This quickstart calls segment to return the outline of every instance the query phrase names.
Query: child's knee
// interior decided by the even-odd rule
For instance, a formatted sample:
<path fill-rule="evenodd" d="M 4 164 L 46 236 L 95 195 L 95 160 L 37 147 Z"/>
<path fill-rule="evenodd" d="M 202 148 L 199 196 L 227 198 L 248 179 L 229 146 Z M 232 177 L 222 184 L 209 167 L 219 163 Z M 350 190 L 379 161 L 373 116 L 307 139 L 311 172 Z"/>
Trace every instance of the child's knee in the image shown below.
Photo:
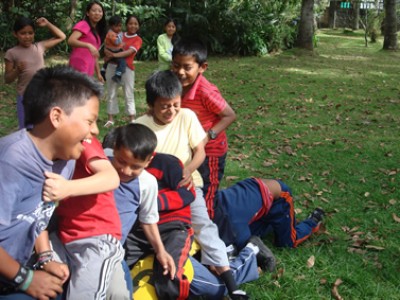
<path fill-rule="evenodd" d="M 291 196 L 292 194 L 291 189 L 283 182 L 279 180 L 278 181 L 278 182 L 281 188 L 282 192 L 286 192 L 290 194 Z"/>

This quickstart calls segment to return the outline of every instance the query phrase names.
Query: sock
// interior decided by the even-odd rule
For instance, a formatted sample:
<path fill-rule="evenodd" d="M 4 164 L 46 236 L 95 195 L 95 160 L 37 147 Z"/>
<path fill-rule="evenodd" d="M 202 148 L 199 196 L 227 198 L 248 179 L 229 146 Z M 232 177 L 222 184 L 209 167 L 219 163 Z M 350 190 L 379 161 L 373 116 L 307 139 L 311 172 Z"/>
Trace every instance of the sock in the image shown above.
<path fill-rule="evenodd" d="M 258 246 L 253 244 L 254 243 L 249 242 L 245 247 L 250 248 L 254 253 L 255 254 L 257 255 L 259 252 L 260 251 Z"/>
<path fill-rule="evenodd" d="M 225 284 L 228 290 L 228 293 L 231 294 L 235 291 L 238 290 L 238 287 L 235 281 L 231 270 L 228 270 L 226 271 L 220 275 L 220 276 L 222 280 Z"/>

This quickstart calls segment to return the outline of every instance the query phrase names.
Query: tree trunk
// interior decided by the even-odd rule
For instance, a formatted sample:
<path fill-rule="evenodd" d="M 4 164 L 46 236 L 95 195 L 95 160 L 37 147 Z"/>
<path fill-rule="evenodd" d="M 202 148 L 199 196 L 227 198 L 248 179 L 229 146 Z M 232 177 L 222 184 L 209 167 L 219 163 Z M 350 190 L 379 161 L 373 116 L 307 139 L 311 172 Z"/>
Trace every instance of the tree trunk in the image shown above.
<path fill-rule="evenodd" d="M 352 28 L 353 30 L 357 30 L 359 29 L 360 15 L 360 2 L 358 1 L 354 2 L 353 3 L 353 24 Z"/>
<path fill-rule="evenodd" d="M 385 0 L 384 3 L 385 10 L 384 31 L 384 38 L 383 49 L 386 50 L 396 50 L 398 49 L 397 38 L 397 31 L 396 8 L 396 0 Z"/>
<path fill-rule="evenodd" d="M 334 1 L 330 1 L 329 12 L 329 28 L 334 29 L 336 28 L 336 2 Z"/>
<path fill-rule="evenodd" d="M 302 0 L 301 17 L 299 27 L 299 32 L 297 40 L 297 47 L 302 48 L 313 51 L 313 36 L 314 32 L 313 28 L 314 20 L 314 0 Z"/>

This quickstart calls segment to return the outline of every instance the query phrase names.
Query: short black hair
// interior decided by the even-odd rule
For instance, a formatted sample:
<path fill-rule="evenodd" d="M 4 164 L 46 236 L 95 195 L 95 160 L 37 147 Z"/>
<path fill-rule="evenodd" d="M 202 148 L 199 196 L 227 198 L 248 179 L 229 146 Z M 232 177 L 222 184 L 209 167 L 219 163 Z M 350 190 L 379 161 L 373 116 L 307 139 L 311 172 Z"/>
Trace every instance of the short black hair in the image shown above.
<path fill-rule="evenodd" d="M 108 20 L 108 24 L 111 28 L 111 26 L 115 26 L 121 24 L 122 24 L 122 18 L 119 16 L 115 15 L 109 18 L 111 19 Z"/>
<path fill-rule="evenodd" d="M 147 104 L 151 107 L 153 107 L 157 98 L 160 97 L 168 99 L 172 99 L 178 95 L 181 95 L 182 91 L 182 86 L 177 75 L 173 72 L 169 70 L 165 70 L 163 71 L 157 71 L 150 76 L 146 82 L 145 86 L 146 92 L 146 98 Z"/>
<path fill-rule="evenodd" d="M 144 125 L 135 123 L 130 123 L 130 124 L 116 128 L 114 133 L 112 133 L 113 137 L 108 141 L 113 145 L 114 151 L 122 148 L 123 147 L 129 149 L 132 153 L 134 157 L 143 161 L 153 154 L 156 148 L 157 144 L 157 138 L 155 134 L 151 129 Z"/>
<path fill-rule="evenodd" d="M 46 118 L 52 107 L 58 106 L 64 110 L 67 115 L 71 113 L 75 107 L 85 105 L 88 100 L 93 96 L 101 98 L 103 91 L 102 85 L 97 81 L 85 74 L 77 71 L 68 66 L 62 65 L 40 69 L 33 77 L 29 83 L 23 95 L 23 103 L 25 114 L 25 126 L 39 124 Z"/>
<path fill-rule="evenodd" d="M 206 45 L 200 40 L 196 38 L 189 38 L 185 37 L 187 38 L 182 38 L 174 45 L 172 53 L 172 58 L 173 58 L 177 55 L 190 56 L 194 57 L 196 61 L 199 65 L 201 65 L 207 61 L 207 57 L 208 53 Z"/>

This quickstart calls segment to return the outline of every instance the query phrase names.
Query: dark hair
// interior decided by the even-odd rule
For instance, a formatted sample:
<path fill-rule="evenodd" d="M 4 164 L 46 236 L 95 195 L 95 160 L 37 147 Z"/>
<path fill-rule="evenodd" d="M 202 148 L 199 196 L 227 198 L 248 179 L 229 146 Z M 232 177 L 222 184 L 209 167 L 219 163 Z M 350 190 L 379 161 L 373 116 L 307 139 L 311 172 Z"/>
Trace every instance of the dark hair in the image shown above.
<path fill-rule="evenodd" d="M 130 124 L 116 128 L 114 135 L 114 150 L 120 149 L 123 147 L 129 149 L 132 153 L 134 157 L 143 161 L 153 154 L 157 145 L 157 138 L 154 132 L 145 125 L 134 123 Z"/>
<path fill-rule="evenodd" d="M 98 1 L 96 0 L 92 0 L 94 1 L 89 2 L 86 8 L 84 20 L 88 23 L 90 27 L 92 32 L 96 38 L 96 39 L 100 39 L 101 44 L 103 42 L 107 32 L 107 25 L 106 21 L 104 8 L 102 4 Z M 95 28 L 93 27 L 92 26 L 87 15 L 87 14 L 90 10 L 95 4 L 99 5 L 103 11 L 103 15 L 101 20 L 97 23 Z"/>
<path fill-rule="evenodd" d="M 148 79 L 145 84 L 146 94 L 146 98 L 147 104 L 151 107 L 153 107 L 157 98 L 160 97 L 168 99 L 172 99 L 178 95 L 181 95 L 182 91 L 182 86 L 177 75 L 173 72 L 169 70 L 165 70 L 163 71 L 157 71 L 151 75 Z"/>
<path fill-rule="evenodd" d="M 111 26 L 115 26 L 121 24 L 122 22 L 122 20 L 120 16 L 115 16 L 117 15 L 110 17 L 109 21 L 108 19 L 108 24 L 111 28 Z"/>
<path fill-rule="evenodd" d="M 129 15 L 126 17 L 125 26 L 126 24 L 126 27 L 129 22 L 131 18 L 132 18 L 136 19 L 140 27 L 140 21 L 138 17 L 134 15 Z"/>
<path fill-rule="evenodd" d="M 114 148 L 116 133 L 117 128 L 112 128 L 104 137 L 102 143 L 102 147 L 103 149 L 110 148 L 110 149 Z"/>
<path fill-rule="evenodd" d="M 25 114 L 25 126 L 37 124 L 41 122 L 47 117 L 49 112 L 53 107 L 58 106 L 64 110 L 68 116 L 76 106 L 82 106 L 93 96 L 101 98 L 103 91 L 102 85 L 94 79 L 83 73 L 77 71 L 70 67 L 62 65 L 41 69 L 33 76 L 26 89 L 23 96 L 23 103 Z"/>
<path fill-rule="evenodd" d="M 172 53 L 172 58 L 173 58 L 177 55 L 191 56 L 195 58 L 196 62 L 200 65 L 201 65 L 207 61 L 207 48 L 205 44 L 198 39 L 194 38 L 182 38 L 174 45 Z"/>
<path fill-rule="evenodd" d="M 22 16 L 21 16 L 16 19 L 13 27 L 13 31 L 16 33 L 20 30 L 27 26 L 31 26 L 35 31 L 35 25 L 34 21 L 26 17 Z"/>
<path fill-rule="evenodd" d="M 172 45 L 174 45 L 178 42 L 180 38 L 178 34 L 177 33 L 178 27 L 177 29 L 178 25 L 176 20 L 172 18 L 168 18 L 164 23 L 164 29 L 169 23 L 173 23 L 175 25 L 176 29 L 176 30 L 172 37 L 171 41 Z"/>

